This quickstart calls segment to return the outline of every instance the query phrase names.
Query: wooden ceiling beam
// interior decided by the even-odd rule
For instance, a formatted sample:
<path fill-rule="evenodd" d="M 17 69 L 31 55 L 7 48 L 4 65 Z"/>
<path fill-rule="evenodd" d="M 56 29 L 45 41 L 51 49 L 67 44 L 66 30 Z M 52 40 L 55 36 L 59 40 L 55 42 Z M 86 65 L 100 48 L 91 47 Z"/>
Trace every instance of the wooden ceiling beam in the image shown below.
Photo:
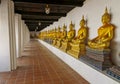
<path fill-rule="evenodd" d="M 41 22 L 40 21 L 41 25 L 46 24 L 52 24 L 54 22 Z M 26 24 L 37 24 L 37 26 L 39 22 L 27 22 L 25 21 Z"/>
<path fill-rule="evenodd" d="M 36 3 L 49 4 L 59 5 L 64 6 L 79 6 L 80 7 L 84 4 L 82 3 L 86 0 L 12 0 L 16 3 L 17 2 L 23 2 Z"/>
<path fill-rule="evenodd" d="M 47 14 L 43 12 L 32 12 L 19 10 L 15 10 L 15 13 L 18 13 L 24 15 L 34 15 L 47 16 L 66 16 L 66 13 L 60 13 L 56 12 L 58 13 L 53 13 Z"/>
<path fill-rule="evenodd" d="M 45 13 L 45 7 L 42 6 L 39 8 L 26 7 L 20 6 L 22 7 L 17 7 L 16 5 L 15 10 L 16 11 L 21 11 L 25 12 L 23 11 L 30 12 L 35 12 L 42 13 L 40 12 Z M 49 7 L 51 8 L 50 13 L 58 13 L 56 12 L 61 13 L 66 13 L 73 9 L 75 7 L 66 7 L 68 8 L 64 7 L 60 7 L 52 6 L 54 7 Z"/>
<path fill-rule="evenodd" d="M 46 16 L 34 15 L 22 15 L 22 18 L 32 18 L 37 19 L 35 18 L 42 19 L 58 19 L 62 16 Z"/>
<path fill-rule="evenodd" d="M 37 20 L 25 20 L 25 22 L 35 22 L 39 23 L 37 22 L 46 23 L 52 23 L 54 21 L 45 21 L 39 20 L 41 21 Z"/>
<path fill-rule="evenodd" d="M 43 19 L 35 18 L 37 19 L 31 18 L 24 18 L 26 17 L 22 18 L 22 20 L 32 20 L 45 21 L 58 21 L 58 19 Z"/>
<path fill-rule="evenodd" d="M 29 30 L 31 31 L 35 31 L 36 27 L 38 27 L 37 31 L 39 31 L 45 28 L 47 26 L 30 26 L 28 25 Z"/>

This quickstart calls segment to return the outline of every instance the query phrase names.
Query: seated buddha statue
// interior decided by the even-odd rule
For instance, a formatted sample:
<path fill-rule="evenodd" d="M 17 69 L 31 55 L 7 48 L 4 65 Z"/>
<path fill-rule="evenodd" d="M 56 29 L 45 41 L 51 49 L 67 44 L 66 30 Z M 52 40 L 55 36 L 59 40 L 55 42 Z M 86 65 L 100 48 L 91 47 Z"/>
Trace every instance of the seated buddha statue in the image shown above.
<path fill-rule="evenodd" d="M 60 39 L 61 37 L 61 29 L 59 25 L 57 32 L 57 39 Z"/>
<path fill-rule="evenodd" d="M 110 41 L 112 40 L 113 36 L 113 31 L 115 27 L 110 23 L 111 18 L 109 14 L 108 15 L 107 7 L 103 16 L 102 15 L 102 20 L 101 20 L 103 24 L 98 30 L 98 36 L 93 39 L 88 41 L 88 45 L 90 48 L 97 49 L 108 49 L 110 45 Z"/>
<path fill-rule="evenodd" d="M 66 38 L 67 36 L 67 32 L 65 24 L 63 26 L 63 30 L 61 36 L 61 40 L 67 39 Z"/>
<path fill-rule="evenodd" d="M 75 36 L 75 31 L 73 23 L 72 25 L 72 20 L 71 23 L 69 27 L 70 29 L 67 34 L 67 38 L 66 41 L 72 41 L 72 40 Z"/>
<path fill-rule="evenodd" d="M 66 52 L 69 48 L 70 46 L 69 45 L 69 41 L 70 43 L 75 36 L 75 31 L 73 23 L 72 25 L 72 20 L 71 23 L 69 26 L 70 29 L 67 34 L 67 38 L 62 41 L 62 44 L 61 49 Z"/>
<path fill-rule="evenodd" d="M 63 30 L 64 31 L 60 32 L 59 36 L 60 35 L 59 39 L 57 41 L 57 45 L 56 46 L 57 48 L 61 47 L 61 41 L 65 41 L 63 40 L 66 39 L 67 35 L 66 27 L 64 23 Z"/>
<path fill-rule="evenodd" d="M 60 26 L 58 26 L 57 34 L 56 45 L 54 46 L 59 47 L 60 42 L 61 38 L 61 32 L 62 34 Z"/>
<path fill-rule="evenodd" d="M 88 29 L 85 24 L 84 16 L 83 16 L 81 21 L 80 22 L 80 26 L 81 26 L 78 31 L 78 35 L 73 39 L 72 38 L 72 42 L 70 42 L 70 49 L 66 52 L 69 54 L 77 58 L 81 57 L 80 56 L 80 55 L 84 55 L 85 53 L 85 43 L 87 42 L 85 42 L 87 38 L 87 29 Z"/>
<path fill-rule="evenodd" d="M 55 27 L 53 34 L 53 40 L 52 44 L 55 45 L 56 45 L 57 35 L 57 29 Z"/>

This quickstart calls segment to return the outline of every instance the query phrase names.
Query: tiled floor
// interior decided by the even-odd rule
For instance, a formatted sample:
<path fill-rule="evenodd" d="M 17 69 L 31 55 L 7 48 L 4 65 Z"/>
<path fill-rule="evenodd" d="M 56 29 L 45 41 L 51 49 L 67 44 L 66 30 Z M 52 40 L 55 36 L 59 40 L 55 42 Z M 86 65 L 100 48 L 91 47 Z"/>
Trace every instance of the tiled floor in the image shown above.
<path fill-rule="evenodd" d="M 22 52 L 22 57 L 18 58 L 18 66 L 17 70 L 9 72 L 0 73 L 0 84 L 90 84 L 78 74 L 74 71 L 66 64 L 63 62 L 53 54 L 49 51 L 43 46 L 41 44 L 34 40 L 32 40 L 25 48 L 23 54 Z"/>

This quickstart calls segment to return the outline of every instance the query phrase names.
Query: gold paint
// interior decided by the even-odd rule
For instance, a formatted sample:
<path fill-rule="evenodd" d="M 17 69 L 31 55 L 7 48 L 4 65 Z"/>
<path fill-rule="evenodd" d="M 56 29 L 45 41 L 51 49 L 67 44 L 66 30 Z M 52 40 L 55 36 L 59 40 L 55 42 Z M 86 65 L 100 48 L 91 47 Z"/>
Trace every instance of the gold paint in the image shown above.
<path fill-rule="evenodd" d="M 113 35 L 113 31 L 115 27 L 110 23 L 110 19 L 111 20 L 109 13 L 108 15 L 108 12 L 106 7 L 105 11 L 104 15 L 103 15 L 101 20 L 103 24 L 98 30 L 98 36 L 93 39 L 88 41 L 88 46 L 95 49 L 105 49 L 109 48 L 110 44 L 111 39 L 112 41 Z"/>
<path fill-rule="evenodd" d="M 79 55 L 84 55 L 85 53 L 85 42 L 87 38 L 87 29 L 88 29 L 85 25 L 84 15 L 83 17 L 82 15 L 82 20 L 80 22 L 80 27 L 78 31 L 78 35 L 71 41 L 73 42 L 70 42 L 70 50 L 67 51 L 67 53 L 75 57 L 75 58 L 79 58 L 81 56 Z"/>
<path fill-rule="evenodd" d="M 72 25 L 72 20 L 70 26 L 69 24 L 69 29 L 70 29 L 67 34 L 67 38 L 62 41 L 62 47 L 61 45 L 60 49 L 66 52 L 69 48 L 70 46 L 69 45 L 69 41 L 70 43 L 75 36 L 75 31 L 73 23 Z"/>

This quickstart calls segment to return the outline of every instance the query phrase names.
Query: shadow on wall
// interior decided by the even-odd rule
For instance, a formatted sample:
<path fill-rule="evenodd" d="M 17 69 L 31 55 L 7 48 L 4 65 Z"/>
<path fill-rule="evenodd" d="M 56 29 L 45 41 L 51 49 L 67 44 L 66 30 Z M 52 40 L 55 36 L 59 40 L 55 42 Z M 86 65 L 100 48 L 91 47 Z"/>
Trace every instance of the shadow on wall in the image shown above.
<path fill-rule="evenodd" d="M 115 65 L 120 66 L 120 42 L 113 42 L 115 41 L 111 42 L 111 47 L 112 53 L 111 51 L 112 60 Z"/>

